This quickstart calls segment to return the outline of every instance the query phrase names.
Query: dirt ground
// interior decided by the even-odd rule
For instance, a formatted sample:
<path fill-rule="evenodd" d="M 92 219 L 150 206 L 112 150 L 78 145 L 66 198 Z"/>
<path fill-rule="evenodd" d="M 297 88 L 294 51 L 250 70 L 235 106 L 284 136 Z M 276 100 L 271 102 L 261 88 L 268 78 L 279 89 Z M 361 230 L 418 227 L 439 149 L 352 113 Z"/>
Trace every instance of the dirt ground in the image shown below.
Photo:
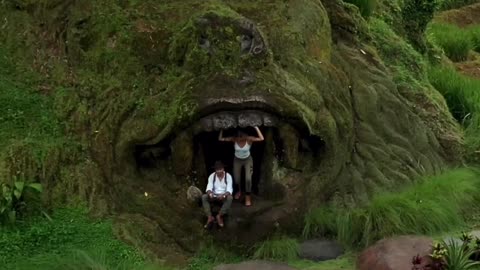
<path fill-rule="evenodd" d="M 475 4 L 456 9 L 445 11 L 440 13 L 435 16 L 434 21 L 440 22 L 444 22 L 454 24 L 462 28 L 469 27 L 473 25 L 480 25 L 480 3 Z M 466 61 L 454 63 L 458 71 L 465 75 L 476 78 L 480 78 L 480 54 L 472 51 Z"/>
<path fill-rule="evenodd" d="M 450 10 L 442 12 L 435 16 L 434 21 L 446 22 L 457 25 L 460 27 L 467 27 L 476 24 L 480 24 L 480 3 L 467 6 L 457 9 Z"/>

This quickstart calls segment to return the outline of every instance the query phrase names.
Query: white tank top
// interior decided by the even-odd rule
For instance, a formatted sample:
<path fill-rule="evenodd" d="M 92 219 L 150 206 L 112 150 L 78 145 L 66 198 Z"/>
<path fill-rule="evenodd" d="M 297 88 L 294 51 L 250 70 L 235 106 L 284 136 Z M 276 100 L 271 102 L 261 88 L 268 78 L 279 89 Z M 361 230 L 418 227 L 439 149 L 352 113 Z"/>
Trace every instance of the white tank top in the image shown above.
<path fill-rule="evenodd" d="M 235 157 L 239 158 L 240 159 L 245 159 L 249 157 L 250 155 L 250 150 L 251 146 L 247 141 L 243 147 L 240 147 L 235 141 L 234 145 L 235 153 Z"/>

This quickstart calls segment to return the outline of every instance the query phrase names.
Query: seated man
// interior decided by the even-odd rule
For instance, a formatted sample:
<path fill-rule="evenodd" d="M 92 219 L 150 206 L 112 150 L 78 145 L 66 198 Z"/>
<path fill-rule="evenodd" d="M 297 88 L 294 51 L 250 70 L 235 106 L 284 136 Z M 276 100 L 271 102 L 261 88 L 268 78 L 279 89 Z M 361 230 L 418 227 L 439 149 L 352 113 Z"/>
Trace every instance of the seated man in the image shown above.
<path fill-rule="evenodd" d="M 211 212 L 210 203 L 214 201 L 218 201 L 223 203 L 222 207 L 216 217 L 218 225 L 222 228 L 224 225 L 222 216 L 226 214 L 230 208 L 232 203 L 232 184 L 233 180 L 231 175 L 229 173 L 225 172 L 223 163 L 220 161 L 216 161 L 214 166 L 215 172 L 211 174 L 208 178 L 208 182 L 206 190 L 206 194 L 202 195 L 202 204 L 205 212 L 208 218 L 207 223 L 205 226 L 206 229 L 214 220 L 214 218 Z"/>

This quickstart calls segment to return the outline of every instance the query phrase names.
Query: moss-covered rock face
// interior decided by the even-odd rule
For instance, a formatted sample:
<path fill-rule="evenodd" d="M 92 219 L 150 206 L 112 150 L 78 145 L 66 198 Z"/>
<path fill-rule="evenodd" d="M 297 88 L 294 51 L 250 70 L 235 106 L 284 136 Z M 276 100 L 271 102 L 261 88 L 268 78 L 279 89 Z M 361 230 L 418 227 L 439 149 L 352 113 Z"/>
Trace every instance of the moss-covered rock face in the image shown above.
<path fill-rule="evenodd" d="M 185 251 L 194 251 L 203 240 L 201 210 L 186 201 L 185 191 L 192 181 L 203 185 L 215 154 L 224 153 L 214 143 L 219 130 L 257 125 L 265 132 L 266 142 L 257 148 L 261 154 L 255 156 L 261 178 L 258 184 L 260 195 L 270 199 L 272 203 L 249 216 L 245 226 L 236 228 L 239 234 L 229 234 L 229 241 L 253 241 L 265 237 L 275 229 L 298 229 L 305 209 L 327 203 L 346 205 L 365 202 L 379 189 L 392 189 L 411 182 L 420 174 L 438 172 L 445 166 L 461 159 L 461 141 L 458 128 L 441 99 L 433 98 L 431 86 L 418 84 L 409 89 L 397 81 L 377 53 L 377 45 L 368 42 L 369 34 L 365 23 L 351 6 L 333 0 L 251 1 L 61 1 L 45 0 L 40 3 L 29 1 L 14 1 L 2 4 L 0 13 L 5 20 L 0 37 L 5 48 L 18 58 L 19 65 L 33 65 L 48 76 L 48 82 L 54 90 L 58 114 L 66 124 L 66 131 L 81 144 L 82 161 L 63 175 L 76 177 L 53 183 L 57 194 L 68 181 L 80 181 L 82 196 L 91 201 L 93 211 L 100 209 L 118 215 L 118 234 L 125 240 L 173 261 L 180 261 Z"/>

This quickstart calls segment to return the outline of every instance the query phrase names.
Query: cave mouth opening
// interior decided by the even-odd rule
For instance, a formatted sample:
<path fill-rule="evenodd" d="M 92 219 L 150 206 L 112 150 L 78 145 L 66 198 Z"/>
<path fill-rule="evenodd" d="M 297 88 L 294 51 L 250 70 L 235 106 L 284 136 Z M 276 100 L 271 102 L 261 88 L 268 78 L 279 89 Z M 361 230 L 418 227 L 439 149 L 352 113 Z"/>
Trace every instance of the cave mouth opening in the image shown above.
<path fill-rule="evenodd" d="M 194 137 L 194 168 L 199 178 L 199 183 L 202 188 L 206 186 L 208 177 L 214 171 L 212 167 L 216 160 L 221 160 L 225 165 L 225 171 L 234 177 L 233 169 L 234 151 L 234 142 L 223 142 L 218 140 L 219 135 L 219 131 L 205 131 L 198 134 Z M 266 175 L 270 173 L 265 165 L 274 157 L 273 153 L 266 151 L 268 142 L 266 137 L 265 140 L 260 142 L 253 142 L 250 152 L 253 160 L 252 193 L 259 196 L 263 195 L 260 189 L 261 182 Z M 242 130 L 250 136 L 257 136 L 256 131 L 251 127 L 245 128 L 232 128 L 226 129 L 223 133 L 224 137 L 231 137 L 235 136 L 238 130 Z M 261 126 L 260 129 L 264 136 L 271 132 L 275 133 L 277 128 Z M 242 168 L 241 180 L 240 184 L 243 192 L 245 185 L 245 174 Z M 234 184 L 234 194 L 238 191 Z"/>
<path fill-rule="evenodd" d="M 224 137 L 231 137 L 236 135 L 240 129 L 251 136 L 257 136 L 254 126 L 259 127 L 266 140 L 259 142 L 253 142 L 250 152 L 253 160 L 252 194 L 270 200 L 280 200 L 284 198 L 289 187 L 280 183 L 285 173 L 301 172 L 314 169 L 321 165 L 327 146 L 321 137 L 311 134 L 307 128 L 276 115 L 257 110 L 240 110 L 238 111 L 222 111 L 212 112 L 192 123 L 189 127 L 170 134 L 162 140 L 152 145 L 135 144 L 133 153 L 137 171 L 143 178 L 155 181 L 161 181 L 170 177 L 175 177 L 180 181 L 186 181 L 198 187 L 204 192 L 210 174 L 214 171 L 212 167 L 216 160 L 221 160 L 226 166 L 225 170 L 233 177 L 234 143 L 221 141 L 218 139 L 220 130 L 224 130 Z M 240 184 L 243 192 L 245 185 L 245 177 L 243 169 Z M 234 184 L 234 193 L 238 191 Z"/>

